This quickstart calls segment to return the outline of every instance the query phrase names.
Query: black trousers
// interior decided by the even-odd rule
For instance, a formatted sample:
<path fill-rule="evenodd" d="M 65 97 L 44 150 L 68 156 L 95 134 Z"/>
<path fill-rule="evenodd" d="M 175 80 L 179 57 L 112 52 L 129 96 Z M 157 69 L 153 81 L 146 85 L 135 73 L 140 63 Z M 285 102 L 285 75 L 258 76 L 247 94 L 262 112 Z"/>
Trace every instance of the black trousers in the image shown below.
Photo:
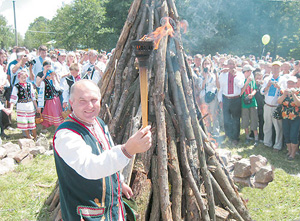
<path fill-rule="evenodd" d="M 239 140 L 240 132 L 240 128 L 241 108 L 241 97 L 230 99 L 229 99 L 223 95 L 223 111 L 224 123 L 224 127 L 225 135 L 229 138 L 233 140 Z"/>

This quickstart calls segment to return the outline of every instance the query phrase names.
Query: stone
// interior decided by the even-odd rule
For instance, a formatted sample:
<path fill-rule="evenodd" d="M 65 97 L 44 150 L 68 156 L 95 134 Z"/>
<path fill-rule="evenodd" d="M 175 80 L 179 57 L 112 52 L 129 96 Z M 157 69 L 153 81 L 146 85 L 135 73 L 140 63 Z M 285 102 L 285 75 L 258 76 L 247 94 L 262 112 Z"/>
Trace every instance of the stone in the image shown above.
<path fill-rule="evenodd" d="M 49 156 L 54 155 L 54 154 L 53 150 L 49 150 L 45 152 L 44 155 Z"/>
<path fill-rule="evenodd" d="M 231 162 L 226 166 L 228 167 L 226 167 L 229 172 L 232 172 L 234 169 L 234 163 L 231 163 Z"/>
<path fill-rule="evenodd" d="M 20 150 L 20 146 L 16 144 L 14 144 L 10 142 L 7 143 L 1 146 L 7 150 L 7 153 L 19 151 Z"/>
<path fill-rule="evenodd" d="M 251 169 L 250 160 L 248 159 L 243 159 L 239 160 L 239 161 L 235 163 L 234 168 L 234 176 L 237 177 L 243 178 L 251 176 Z"/>
<path fill-rule="evenodd" d="M 32 154 L 34 156 L 45 153 L 46 151 L 45 147 L 43 146 L 37 146 L 33 148 L 30 148 L 29 150 L 31 155 Z"/>
<path fill-rule="evenodd" d="M 232 178 L 234 182 L 240 184 L 245 187 L 251 187 L 252 185 L 250 179 L 250 177 L 246 177 L 244 178 L 233 176 L 233 178 Z"/>
<path fill-rule="evenodd" d="M 262 183 L 268 183 L 272 181 L 273 181 L 274 177 L 274 173 L 272 167 L 270 166 L 266 166 L 262 167 L 258 172 L 257 171 L 254 178 L 255 182 Z"/>
<path fill-rule="evenodd" d="M 238 161 L 242 159 L 242 156 L 238 155 L 232 155 L 232 159 L 236 161 Z"/>
<path fill-rule="evenodd" d="M 14 159 L 7 157 L 3 159 L 0 162 L 0 175 L 2 175 L 6 173 L 14 170 L 16 166 L 15 161 Z"/>
<path fill-rule="evenodd" d="M 13 159 L 18 163 L 22 161 L 29 153 L 29 148 L 24 148 L 26 149 L 23 149 L 16 153 L 16 154 Z"/>
<path fill-rule="evenodd" d="M 26 138 L 22 138 L 21 140 L 20 138 L 18 142 L 21 149 L 27 149 L 32 148 L 36 146 L 34 141 L 31 139 Z"/>
<path fill-rule="evenodd" d="M 5 148 L 1 147 L 0 148 L 0 159 L 2 159 L 6 157 L 7 155 L 7 150 Z"/>
<path fill-rule="evenodd" d="M 23 165 L 27 164 L 32 161 L 33 157 L 33 155 L 29 153 L 30 154 L 26 155 L 26 157 L 22 159 L 23 160 L 19 163 Z"/>
<path fill-rule="evenodd" d="M 43 146 L 46 150 L 50 150 L 50 144 L 49 144 L 48 140 L 44 134 L 41 134 L 37 137 L 36 146 Z"/>
<path fill-rule="evenodd" d="M 248 158 L 250 158 L 251 169 L 251 173 L 252 175 L 256 173 L 256 172 L 260 170 L 260 168 L 267 165 L 268 161 L 266 158 L 260 155 L 252 155 Z"/>
<path fill-rule="evenodd" d="M 228 164 L 231 160 L 231 151 L 224 149 L 220 149 L 220 148 L 216 150 L 219 154 L 220 157 L 223 161 L 225 166 L 229 165 Z"/>
<path fill-rule="evenodd" d="M 261 189 L 265 189 L 263 188 L 267 187 L 268 183 L 262 183 L 254 182 L 254 184 L 253 184 L 255 188 Z"/>

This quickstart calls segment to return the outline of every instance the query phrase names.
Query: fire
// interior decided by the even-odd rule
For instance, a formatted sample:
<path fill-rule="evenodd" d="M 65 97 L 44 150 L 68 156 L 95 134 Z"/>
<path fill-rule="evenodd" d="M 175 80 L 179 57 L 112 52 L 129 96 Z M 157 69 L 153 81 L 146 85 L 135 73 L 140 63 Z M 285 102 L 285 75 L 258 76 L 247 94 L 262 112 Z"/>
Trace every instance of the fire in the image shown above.
<path fill-rule="evenodd" d="M 186 20 L 182 20 L 180 23 L 180 28 L 183 29 L 183 30 L 184 35 L 187 31 L 187 29 L 189 25 L 187 21 Z"/>
<path fill-rule="evenodd" d="M 161 39 L 166 36 L 170 36 L 173 37 L 174 35 L 174 29 L 170 22 L 170 21 L 174 21 L 169 17 L 165 17 L 161 19 L 162 26 L 159 27 L 153 32 L 148 35 L 143 36 L 140 40 L 145 41 L 154 41 L 154 50 L 158 49 L 159 44 Z"/>

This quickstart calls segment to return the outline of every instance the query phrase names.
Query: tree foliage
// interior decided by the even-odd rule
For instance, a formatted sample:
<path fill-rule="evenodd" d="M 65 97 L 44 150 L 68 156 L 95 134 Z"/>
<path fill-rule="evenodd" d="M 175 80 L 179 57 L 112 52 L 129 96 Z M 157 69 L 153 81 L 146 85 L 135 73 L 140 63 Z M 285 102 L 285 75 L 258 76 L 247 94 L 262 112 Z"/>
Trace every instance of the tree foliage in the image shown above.
<path fill-rule="evenodd" d="M 274 55 L 278 54 L 283 57 L 292 56 L 300 58 L 297 42 L 300 32 L 299 13 L 300 3 L 296 1 L 248 0 L 218 0 L 214 1 L 198 0 L 180 0 L 178 3 L 179 14 L 189 22 L 189 31 L 184 38 L 185 47 L 192 54 L 199 53 L 212 54 L 216 52 L 231 53 L 242 55 L 254 54 L 260 57 L 263 47 L 261 39 L 264 34 L 269 34 L 271 37 L 271 41 L 266 47 L 266 51 L 270 51 Z"/>
<path fill-rule="evenodd" d="M 9 48 L 9 47 L 14 45 L 14 33 L 12 31 L 12 27 L 8 26 L 7 21 L 3 15 L 0 15 L 0 48 L 5 48 L 5 49 Z"/>
<path fill-rule="evenodd" d="M 261 39 L 264 34 L 268 34 L 272 37 L 269 44 L 265 46 L 265 52 L 270 51 L 274 57 L 277 54 L 283 57 L 294 57 L 300 60 L 300 45 L 298 44 L 300 33 L 300 16 L 299 12 L 300 6 L 300 1 L 260 0 L 216 0 L 212 1 L 202 0 L 177 0 L 176 5 L 181 18 L 187 20 L 189 24 L 189 28 L 187 33 L 183 37 L 184 46 L 186 51 L 191 54 L 201 53 L 208 54 L 213 54 L 217 52 L 224 53 L 230 53 L 240 55 L 246 55 L 253 54 L 257 56 L 261 55 L 263 49 L 263 45 Z M 125 0 L 121 1 L 117 0 L 73 0 L 70 4 L 64 5 L 58 10 L 54 18 L 50 21 L 42 17 L 35 19 L 31 24 L 25 36 L 25 45 L 30 48 L 36 47 L 53 39 L 57 42 L 54 46 L 57 48 L 64 48 L 68 50 L 74 50 L 77 48 L 89 48 L 109 50 L 115 46 L 127 16 L 129 8 L 133 0 Z M 5 18 L 0 15 L 0 41 L 1 47 L 14 46 L 14 36 L 11 28 L 7 26 Z M 47 33 L 40 32 L 55 32 L 55 34 Z"/>
<path fill-rule="evenodd" d="M 45 45 L 48 41 L 50 41 L 53 36 L 53 34 L 49 33 L 51 29 L 50 22 L 49 20 L 42 16 L 41 16 L 37 18 L 30 24 L 28 29 L 26 33 L 25 32 L 25 37 L 24 42 L 25 46 L 29 48 L 29 49 L 36 48 L 43 44 Z"/>

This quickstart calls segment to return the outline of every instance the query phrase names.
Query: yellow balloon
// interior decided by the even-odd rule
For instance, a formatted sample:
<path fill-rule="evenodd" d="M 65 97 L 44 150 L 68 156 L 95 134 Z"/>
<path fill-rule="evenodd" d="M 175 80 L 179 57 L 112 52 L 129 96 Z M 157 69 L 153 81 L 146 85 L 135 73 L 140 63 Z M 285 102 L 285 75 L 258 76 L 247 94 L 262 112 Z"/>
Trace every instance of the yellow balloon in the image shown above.
<path fill-rule="evenodd" d="M 262 38 L 262 42 L 265 46 L 266 45 L 270 42 L 270 35 L 267 34 L 263 36 Z"/>

